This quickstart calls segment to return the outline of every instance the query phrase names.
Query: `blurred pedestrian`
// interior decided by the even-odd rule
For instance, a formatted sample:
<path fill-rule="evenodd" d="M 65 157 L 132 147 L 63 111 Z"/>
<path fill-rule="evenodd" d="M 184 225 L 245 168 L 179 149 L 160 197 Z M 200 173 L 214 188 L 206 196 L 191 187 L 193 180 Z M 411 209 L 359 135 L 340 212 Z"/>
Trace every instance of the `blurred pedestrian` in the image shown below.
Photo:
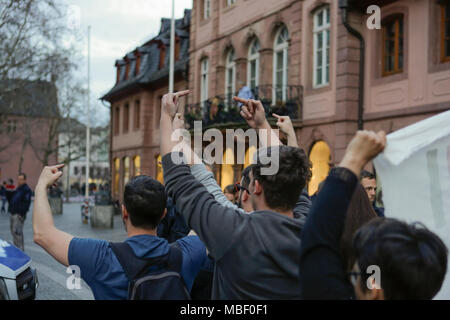
<path fill-rule="evenodd" d="M 376 176 L 372 173 L 368 171 L 364 170 L 361 173 L 360 181 L 362 185 L 366 191 L 370 202 L 372 204 L 373 208 L 378 216 L 380 217 L 384 217 L 384 208 L 376 206 L 376 199 L 377 185 Z"/>
<path fill-rule="evenodd" d="M 20 173 L 18 176 L 18 186 L 16 190 L 12 191 L 6 191 L 10 193 L 9 200 L 8 212 L 10 213 L 10 227 L 13 238 L 14 245 L 24 251 L 24 243 L 23 228 L 27 213 L 29 209 L 31 201 L 32 191 L 29 187 L 26 182 L 26 174 Z"/>
<path fill-rule="evenodd" d="M 0 187 L 0 198 L 2 202 L 1 213 L 6 213 L 6 210 L 5 205 L 7 201 L 6 190 L 6 185 L 7 185 L 6 181 L 3 181 L 2 185 Z"/>

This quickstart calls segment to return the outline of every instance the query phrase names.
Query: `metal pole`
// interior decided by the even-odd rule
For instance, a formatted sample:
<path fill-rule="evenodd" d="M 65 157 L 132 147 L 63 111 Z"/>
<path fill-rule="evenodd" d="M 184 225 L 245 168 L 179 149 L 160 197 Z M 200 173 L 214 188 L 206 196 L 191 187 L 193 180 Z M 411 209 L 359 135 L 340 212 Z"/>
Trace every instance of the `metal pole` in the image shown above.
<path fill-rule="evenodd" d="M 88 54 L 87 63 L 88 67 L 87 76 L 87 111 L 86 116 L 87 114 L 86 138 L 86 173 L 85 194 L 85 209 L 83 219 L 83 223 L 87 224 L 88 220 L 89 212 L 89 185 L 90 151 L 90 38 L 91 26 L 88 26 Z"/>
<path fill-rule="evenodd" d="M 175 28 L 174 7 L 174 0 L 172 0 L 172 16 L 171 20 L 170 49 L 170 59 L 169 80 L 169 93 L 173 93 L 174 89 L 174 57 L 175 37 Z"/>

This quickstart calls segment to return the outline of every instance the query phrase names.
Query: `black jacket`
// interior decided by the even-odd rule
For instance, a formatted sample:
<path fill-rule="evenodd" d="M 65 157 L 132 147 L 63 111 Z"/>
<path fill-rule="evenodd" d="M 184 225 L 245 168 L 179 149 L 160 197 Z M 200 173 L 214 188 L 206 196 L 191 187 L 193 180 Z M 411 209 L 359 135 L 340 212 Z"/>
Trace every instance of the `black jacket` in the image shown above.
<path fill-rule="evenodd" d="M 347 209 L 354 191 L 358 182 L 356 175 L 348 169 L 339 167 L 331 170 L 322 189 L 313 204 L 303 231 L 299 265 L 301 294 L 303 299 L 355 299 L 354 290 L 348 279 L 340 249 L 340 242 L 344 228 Z"/>
<path fill-rule="evenodd" d="M 19 214 L 23 216 L 26 216 L 30 206 L 31 201 L 32 191 L 27 184 L 23 184 L 25 185 L 20 186 L 14 191 L 7 191 L 9 194 L 9 204 L 8 211 L 12 214 Z"/>

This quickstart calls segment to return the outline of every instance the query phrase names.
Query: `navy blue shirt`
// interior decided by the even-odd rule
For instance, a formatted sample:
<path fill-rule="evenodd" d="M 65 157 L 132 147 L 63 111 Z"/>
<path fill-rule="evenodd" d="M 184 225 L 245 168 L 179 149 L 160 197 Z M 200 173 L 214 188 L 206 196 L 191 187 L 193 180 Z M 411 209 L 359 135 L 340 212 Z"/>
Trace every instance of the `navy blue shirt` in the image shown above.
<path fill-rule="evenodd" d="M 69 244 L 68 259 L 70 265 L 77 265 L 80 269 L 82 279 L 89 285 L 93 292 L 95 299 L 100 300 L 110 300 L 127 299 L 128 289 L 128 280 L 118 260 L 110 247 L 109 242 L 104 240 L 73 238 Z M 205 262 L 207 257 L 205 246 L 197 236 L 189 236 L 176 240 L 183 253 L 183 259 L 181 275 L 188 290 L 190 291 L 194 280 L 198 272 Z M 156 236 L 146 235 L 137 235 L 129 238 L 125 240 L 131 247 L 137 257 L 144 258 L 153 258 L 167 254 L 169 250 L 169 245 L 167 241 Z"/>

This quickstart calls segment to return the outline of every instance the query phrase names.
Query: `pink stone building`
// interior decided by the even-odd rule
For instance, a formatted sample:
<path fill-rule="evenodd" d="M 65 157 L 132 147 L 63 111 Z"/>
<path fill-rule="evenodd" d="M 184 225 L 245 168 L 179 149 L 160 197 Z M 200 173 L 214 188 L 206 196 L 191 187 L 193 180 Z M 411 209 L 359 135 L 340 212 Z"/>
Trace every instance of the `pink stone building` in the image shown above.
<path fill-rule="evenodd" d="M 56 88 L 53 84 L 43 81 L 11 81 L 1 83 L 2 93 L 0 100 L 0 183 L 11 178 L 16 186 L 19 172 L 27 174 L 27 183 L 33 190 L 44 165 L 57 163 L 58 141 L 57 129 L 59 113 L 58 114 Z"/>

